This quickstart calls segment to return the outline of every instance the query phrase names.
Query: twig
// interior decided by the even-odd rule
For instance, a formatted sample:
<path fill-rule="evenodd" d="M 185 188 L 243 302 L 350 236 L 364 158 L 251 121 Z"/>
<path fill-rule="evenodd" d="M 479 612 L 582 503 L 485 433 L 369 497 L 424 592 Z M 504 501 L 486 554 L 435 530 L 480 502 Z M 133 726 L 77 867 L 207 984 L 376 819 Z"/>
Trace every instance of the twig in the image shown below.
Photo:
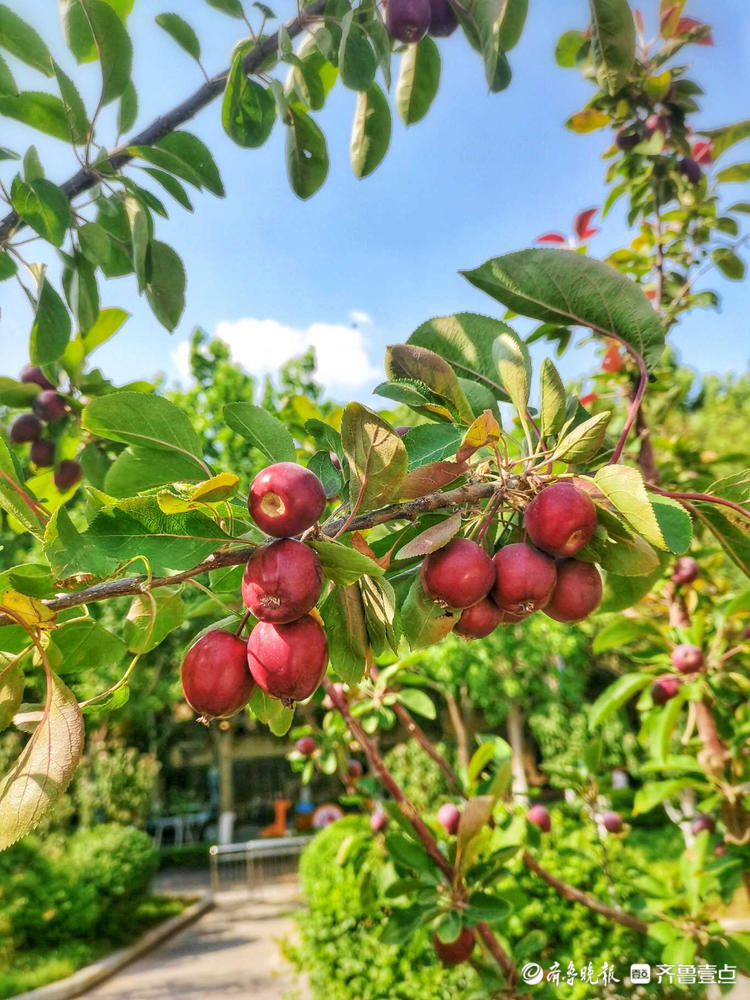
<path fill-rule="evenodd" d="M 729 507 L 738 513 L 744 518 L 750 521 L 750 512 L 738 504 L 726 499 L 703 493 L 681 492 L 666 491 L 649 484 L 648 488 L 657 494 L 679 500 L 708 502 Z"/>

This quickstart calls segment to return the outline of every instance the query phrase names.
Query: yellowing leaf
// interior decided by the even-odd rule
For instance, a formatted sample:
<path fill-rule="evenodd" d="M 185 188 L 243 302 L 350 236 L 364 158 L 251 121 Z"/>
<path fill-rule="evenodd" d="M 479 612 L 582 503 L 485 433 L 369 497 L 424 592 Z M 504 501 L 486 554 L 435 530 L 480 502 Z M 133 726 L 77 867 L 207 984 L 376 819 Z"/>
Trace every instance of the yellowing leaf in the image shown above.
<path fill-rule="evenodd" d="M 53 622 L 55 618 L 55 613 L 49 610 L 41 601 L 10 589 L 1 595 L 0 602 L 3 611 L 8 613 L 17 620 L 19 624 L 29 627 L 33 627 Z"/>
<path fill-rule="evenodd" d="M 608 465 L 598 471 L 594 478 L 595 483 L 613 505 L 625 518 L 632 528 L 651 544 L 662 550 L 667 548 L 665 541 L 654 511 L 650 503 L 641 475 L 636 469 L 619 465 Z"/>
<path fill-rule="evenodd" d="M 200 501 L 204 503 L 214 503 L 225 500 L 234 495 L 240 478 L 233 473 L 221 473 L 205 481 L 193 489 L 189 496 L 190 501 Z"/>
<path fill-rule="evenodd" d="M 604 127 L 609 123 L 609 119 L 606 114 L 593 108 L 586 108 L 572 115 L 565 123 L 566 127 L 578 133 L 586 133 L 594 131 Z"/>
<path fill-rule="evenodd" d="M 466 433 L 456 455 L 457 462 L 464 462 L 481 447 L 494 444 L 499 441 L 501 432 L 499 424 L 490 410 L 485 410 L 472 423 Z"/>
<path fill-rule="evenodd" d="M 160 509 L 163 513 L 169 515 L 179 513 L 183 513 L 196 507 L 191 502 L 168 491 L 162 491 L 157 496 L 157 502 Z"/>

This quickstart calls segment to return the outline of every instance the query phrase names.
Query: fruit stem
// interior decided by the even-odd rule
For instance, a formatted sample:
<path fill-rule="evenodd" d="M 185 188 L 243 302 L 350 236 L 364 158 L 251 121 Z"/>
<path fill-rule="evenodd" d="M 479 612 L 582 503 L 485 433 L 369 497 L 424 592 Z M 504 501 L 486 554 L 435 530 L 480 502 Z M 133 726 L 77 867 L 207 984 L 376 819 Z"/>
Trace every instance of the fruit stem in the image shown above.
<path fill-rule="evenodd" d="M 681 492 L 675 492 L 663 490 L 650 484 L 647 484 L 648 488 L 659 495 L 679 500 L 709 502 L 728 507 L 741 515 L 745 519 L 750 520 L 750 512 L 739 504 L 733 502 L 724 498 L 703 493 Z"/>
<path fill-rule="evenodd" d="M 624 426 L 619 439 L 608 464 L 615 464 L 619 462 L 626 443 L 640 408 L 648 381 L 648 374 L 644 360 L 640 354 L 626 343 L 627 350 L 636 360 L 639 370 L 639 380 L 637 388 L 630 405 Z"/>
<path fill-rule="evenodd" d="M 236 631 L 235 630 L 235 635 L 239 637 L 242 633 L 250 617 L 251 613 L 248 609 L 243 616 L 241 621 Z"/>

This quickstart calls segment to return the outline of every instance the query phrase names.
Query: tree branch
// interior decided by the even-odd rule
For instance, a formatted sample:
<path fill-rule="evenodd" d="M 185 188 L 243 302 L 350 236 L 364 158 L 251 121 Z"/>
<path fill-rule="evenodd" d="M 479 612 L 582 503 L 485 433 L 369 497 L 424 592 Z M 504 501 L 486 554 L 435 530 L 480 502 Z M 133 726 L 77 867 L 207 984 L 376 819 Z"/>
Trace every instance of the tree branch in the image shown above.
<path fill-rule="evenodd" d="M 142 130 L 111 151 L 104 163 L 117 170 L 134 157 L 126 150 L 133 145 L 150 146 L 192 118 L 223 92 L 229 72 L 228 68 L 207 81 L 185 100 L 165 114 L 158 117 Z M 244 60 L 244 68 L 249 75 L 255 72 L 278 50 L 279 30 L 254 46 L 247 54 Z M 62 190 L 70 201 L 96 184 L 99 178 L 101 160 L 98 172 L 82 168 L 60 186 Z M 307 7 L 297 16 L 285 24 L 290 39 L 301 33 L 309 22 L 315 19 L 325 11 L 326 0 L 316 0 Z M 11 235 L 26 226 L 16 212 L 11 212 L 0 223 L 0 245 L 4 244 Z"/>
<path fill-rule="evenodd" d="M 243 564 L 255 550 L 255 545 L 231 550 L 219 550 L 194 567 L 169 576 L 155 578 L 149 581 L 145 575 L 101 582 L 79 591 L 42 601 L 44 605 L 54 612 L 86 604 L 140 593 L 160 587 L 176 584 L 219 568 Z M 446 492 L 436 492 L 414 500 L 393 504 L 359 515 L 352 520 L 347 530 L 353 532 L 396 520 L 415 520 L 421 513 L 465 505 L 484 499 L 495 493 L 505 495 L 498 481 L 468 484 Z M 339 518 L 324 525 L 319 531 L 326 536 L 334 536 L 346 518 Z M 0 626 L 13 623 L 4 615 L 0 615 Z"/>

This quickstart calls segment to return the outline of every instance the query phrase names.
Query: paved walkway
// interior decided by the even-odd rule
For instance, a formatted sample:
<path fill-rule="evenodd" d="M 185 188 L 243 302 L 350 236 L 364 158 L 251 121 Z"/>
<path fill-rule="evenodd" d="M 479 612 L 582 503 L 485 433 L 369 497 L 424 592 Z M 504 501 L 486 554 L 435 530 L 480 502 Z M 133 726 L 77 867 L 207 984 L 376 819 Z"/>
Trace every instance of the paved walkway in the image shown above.
<path fill-rule="evenodd" d="M 305 984 L 297 982 L 280 952 L 279 939 L 295 932 L 291 914 L 299 901 L 287 887 L 283 892 L 265 895 L 262 902 L 248 901 L 246 894 L 222 894 L 214 909 L 150 954 L 128 966 L 114 977 L 87 993 L 86 997 L 114 1000 L 161 1000 L 165 998 L 191 998 L 203 1000 L 225 1000 L 232 996 L 260 1000 L 311 1000 Z"/>

